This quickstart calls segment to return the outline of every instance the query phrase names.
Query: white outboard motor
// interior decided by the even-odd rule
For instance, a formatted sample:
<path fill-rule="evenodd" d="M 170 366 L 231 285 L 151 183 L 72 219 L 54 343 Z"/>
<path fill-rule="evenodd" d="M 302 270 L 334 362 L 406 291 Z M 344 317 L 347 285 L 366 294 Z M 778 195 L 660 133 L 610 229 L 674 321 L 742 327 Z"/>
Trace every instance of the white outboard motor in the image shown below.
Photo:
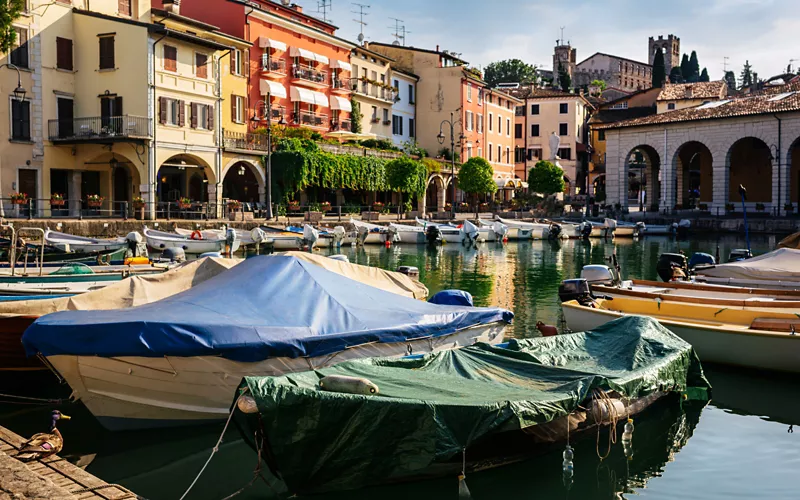
<path fill-rule="evenodd" d="M 230 227 L 226 229 L 226 246 L 230 257 L 238 250 L 240 242 L 239 243 L 238 235 L 235 229 Z"/>
<path fill-rule="evenodd" d="M 498 221 L 494 221 L 491 226 L 492 229 L 495 234 L 498 241 L 502 241 L 506 240 L 508 235 L 509 229 L 506 225 Z"/>
<path fill-rule="evenodd" d="M 589 284 L 593 284 L 613 286 L 617 281 L 614 273 L 609 266 L 603 265 L 585 265 L 581 271 L 580 278 L 586 279 Z"/>
<path fill-rule="evenodd" d="M 463 223 L 460 231 L 462 238 L 461 237 L 462 244 L 466 245 L 469 247 L 476 246 L 479 235 L 479 231 L 477 227 L 468 220 Z"/>
<path fill-rule="evenodd" d="M 365 227 L 361 226 L 357 226 L 357 229 L 358 237 L 356 241 L 359 246 L 363 246 L 364 245 L 366 240 L 370 233 L 369 229 Z"/>
<path fill-rule="evenodd" d="M 265 243 L 269 239 L 268 235 L 265 231 L 258 227 L 255 228 L 250 231 L 250 236 L 254 243 L 259 244 Z"/>
<path fill-rule="evenodd" d="M 138 232 L 133 231 L 126 235 L 126 240 L 128 244 L 128 248 L 126 251 L 126 257 L 148 257 L 147 245 L 142 235 Z"/>
<path fill-rule="evenodd" d="M 333 243 L 336 248 L 340 248 L 344 239 L 346 235 L 346 229 L 342 226 L 335 226 L 331 234 L 333 238 Z"/>
<path fill-rule="evenodd" d="M 391 242 L 392 244 L 400 242 L 401 238 L 399 234 L 398 228 L 392 224 L 388 224 L 390 225 L 386 228 L 385 241 Z"/>
<path fill-rule="evenodd" d="M 644 235 L 646 232 L 646 224 L 643 222 L 638 222 L 636 223 L 635 234 L 636 236 Z"/>
<path fill-rule="evenodd" d="M 605 218 L 604 221 L 606 227 L 612 230 L 617 228 L 617 222 L 615 219 Z"/>
<path fill-rule="evenodd" d="M 311 251 L 315 245 L 319 238 L 319 232 L 313 227 L 311 225 L 305 224 L 303 228 L 303 242 L 304 246 L 307 246 L 309 251 Z"/>

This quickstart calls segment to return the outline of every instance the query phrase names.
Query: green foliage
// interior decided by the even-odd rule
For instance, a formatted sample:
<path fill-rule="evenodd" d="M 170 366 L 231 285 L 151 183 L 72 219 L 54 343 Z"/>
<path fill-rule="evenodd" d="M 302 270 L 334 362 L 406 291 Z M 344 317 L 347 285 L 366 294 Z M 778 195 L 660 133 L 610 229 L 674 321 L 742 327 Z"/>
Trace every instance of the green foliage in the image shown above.
<path fill-rule="evenodd" d="M 440 171 L 442 167 L 442 163 L 432 158 L 426 158 L 421 159 L 421 162 L 426 168 L 429 173 L 435 173 Z"/>
<path fill-rule="evenodd" d="M 427 184 L 428 173 L 426 167 L 420 162 L 407 157 L 401 157 L 389 161 L 385 166 L 385 172 L 386 184 L 391 190 L 418 195 L 424 194 Z"/>
<path fill-rule="evenodd" d="M 16 39 L 16 33 L 14 30 L 13 24 L 20 16 L 25 9 L 26 4 L 26 0 L 5 0 L 0 5 L 0 52 L 8 54 L 14 46 Z"/>
<path fill-rule="evenodd" d="M 438 156 L 445 159 L 445 160 L 449 161 L 453 160 L 453 155 L 451 155 L 450 149 L 446 147 L 442 147 L 438 152 Z M 457 150 L 454 155 L 455 162 L 460 162 L 460 155 Z"/>
<path fill-rule="evenodd" d="M 351 128 L 352 132 L 357 134 L 362 132 L 362 125 L 361 121 L 363 116 L 360 110 L 360 103 L 353 97 L 351 97 Z"/>
<path fill-rule="evenodd" d="M 564 179 L 564 171 L 560 168 L 547 160 L 539 160 L 529 172 L 528 180 L 530 190 L 536 193 L 547 195 L 563 192 L 565 186 Z"/>
<path fill-rule="evenodd" d="M 737 81 L 735 73 L 732 71 L 727 71 L 725 74 L 724 79 L 728 87 L 729 91 L 735 91 L 737 88 Z"/>
<path fill-rule="evenodd" d="M 400 150 L 389 140 L 383 139 L 367 139 L 360 142 L 360 145 L 366 148 L 376 149 L 390 151 L 396 151 Z"/>
<path fill-rule="evenodd" d="M 687 82 L 694 83 L 698 82 L 700 78 L 700 69 L 698 57 L 696 51 L 692 51 L 689 61 L 689 77 L 687 78 Z"/>
<path fill-rule="evenodd" d="M 755 83 L 756 79 L 753 74 L 752 67 L 749 63 L 749 60 L 746 60 L 742 71 L 740 77 L 741 84 L 741 88 L 752 86 Z"/>
<path fill-rule="evenodd" d="M 559 85 L 562 91 L 568 92 L 572 86 L 572 82 L 571 77 L 566 69 L 559 61 L 558 72 L 558 79 Z"/>
<path fill-rule="evenodd" d="M 595 87 L 599 87 L 601 92 L 607 89 L 607 84 L 604 80 L 596 79 L 591 82 L 590 86 Z"/>
<path fill-rule="evenodd" d="M 709 76 L 707 68 L 703 68 L 702 73 L 701 73 L 699 78 L 699 82 L 709 82 L 710 80 L 710 76 Z"/>
<path fill-rule="evenodd" d="M 682 72 L 680 67 L 677 66 L 672 68 L 669 77 L 670 83 L 677 84 L 684 83 Z"/>
<path fill-rule="evenodd" d="M 458 175 L 458 187 L 466 193 L 478 195 L 488 193 L 494 193 L 498 189 L 493 177 L 494 172 L 490 164 L 483 157 L 472 157 L 461 166 Z"/>
<path fill-rule="evenodd" d="M 427 157 L 428 153 L 426 149 L 422 148 L 414 139 L 410 139 L 402 144 L 402 151 L 409 155 L 413 156 L 417 156 L 421 158 Z"/>
<path fill-rule="evenodd" d="M 664 58 L 663 51 L 659 49 L 655 53 L 652 72 L 652 87 L 662 87 L 666 79 L 666 70 Z"/>
<path fill-rule="evenodd" d="M 315 151 L 319 149 L 315 141 L 310 139 L 292 138 L 284 138 L 279 140 L 275 144 L 275 151 L 296 151 L 300 150 L 311 151 Z"/>
<path fill-rule="evenodd" d="M 689 58 L 687 54 L 683 54 L 682 60 L 680 66 L 683 79 L 687 83 L 691 74 L 691 70 Z"/>
<path fill-rule="evenodd" d="M 494 62 L 486 66 L 484 73 L 486 83 L 491 87 L 495 87 L 498 83 L 536 83 L 538 79 L 538 75 L 535 66 L 526 63 L 518 59 L 511 59 Z"/>

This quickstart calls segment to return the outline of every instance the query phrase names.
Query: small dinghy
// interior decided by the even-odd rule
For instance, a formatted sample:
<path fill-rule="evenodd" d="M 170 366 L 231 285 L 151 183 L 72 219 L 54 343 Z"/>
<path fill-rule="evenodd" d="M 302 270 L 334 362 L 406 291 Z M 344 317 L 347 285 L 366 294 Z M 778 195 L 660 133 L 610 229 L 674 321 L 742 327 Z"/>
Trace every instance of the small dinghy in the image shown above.
<path fill-rule="evenodd" d="M 44 236 L 45 243 L 48 245 L 66 252 L 79 253 L 104 252 L 115 251 L 128 246 L 129 238 L 98 239 L 78 236 L 54 231 L 46 228 Z"/>
<path fill-rule="evenodd" d="M 355 227 L 357 234 L 353 242 L 364 244 L 384 244 L 387 239 L 388 230 L 386 226 L 365 222 L 351 218 L 349 222 Z M 345 243 L 348 244 L 352 242 L 346 240 Z"/>
<path fill-rule="evenodd" d="M 267 236 L 266 231 L 260 228 L 255 228 L 249 231 L 242 229 L 233 228 L 240 243 L 240 247 L 244 247 L 266 242 Z M 228 228 L 194 230 L 175 227 L 175 234 L 191 237 L 199 232 L 202 239 L 222 239 L 226 238 Z"/>
<path fill-rule="evenodd" d="M 201 254 L 210 252 L 233 253 L 237 251 L 240 245 L 236 232 L 232 229 L 228 229 L 225 237 L 218 237 L 214 235 L 210 238 L 204 238 L 200 231 L 195 231 L 192 235 L 186 236 L 175 233 L 171 233 L 150 229 L 145 226 L 143 230 L 145 238 L 149 247 L 157 251 L 162 251 L 167 248 L 180 248 L 187 254 Z"/>
<path fill-rule="evenodd" d="M 518 221 L 496 217 L 495 220 L 500 222 L 509 228 L 508 238 L 516 240 L 533 239 L 548 239 L 553 231 L 553 224 L 549 223 L 534 223 Z M 561 237 L 567 237 L 562 230 L 560 233 Z"/>

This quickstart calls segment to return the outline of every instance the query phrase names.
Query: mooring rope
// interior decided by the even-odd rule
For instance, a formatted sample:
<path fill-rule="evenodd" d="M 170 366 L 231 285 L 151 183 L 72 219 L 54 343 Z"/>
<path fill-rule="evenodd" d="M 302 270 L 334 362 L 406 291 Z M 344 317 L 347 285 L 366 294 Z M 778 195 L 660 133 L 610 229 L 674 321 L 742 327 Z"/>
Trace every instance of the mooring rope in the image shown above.
<path fill-rule="evenodd" d="M 7 398 L 11 401 L 3 401 L 4 403 L 13 404 L 42 405 L 60 405 L 73 402 L 72 398 L 63 398 L 53 399 L 29 397 L 0 393 L 0 399 Z"/>

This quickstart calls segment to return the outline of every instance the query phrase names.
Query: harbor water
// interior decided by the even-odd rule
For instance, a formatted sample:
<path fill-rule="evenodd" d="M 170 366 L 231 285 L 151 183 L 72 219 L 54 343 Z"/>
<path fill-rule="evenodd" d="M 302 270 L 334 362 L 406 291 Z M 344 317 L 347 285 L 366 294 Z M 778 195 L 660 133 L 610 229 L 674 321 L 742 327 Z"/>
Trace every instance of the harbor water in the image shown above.
<path fill-rule="evenodd" d="M 511 466 L 468 474 L 466 480 L 473 499 L 561 498 L 600 499 L 612 498 L 697 499 L 763 498 L 800 499 L 796 477 L 800 464 L 800 429 L 794 434 L 792 424 L 800 424 L 800 387 L 792 377 L 703 364 L 713 388 L 710 404 L 658 404 L 636 419 L 632 458 L 624 456 L 620 436 L 604 460 L 610 440 L 607 432 L 572 444 L 575 451 L 573 481 L 563 481 L 560 449 Z M 449 288 L 468 290 L 478 305 L 495 305 L 511 309 L 517 315 L 508 335 L 515 337 L 538 336 L 537 321 L 563 328 L 557 292 L 560 281 L 577 276 L 583 264 L 602 264 L 616 251 L 625 278 L 657 279 L 655 266 L 660 253 L 682 250 L 688 255 L 695 251 L 718 252 L 724 259 L 732 249 L 744 246 L 744 242 L 732 236 L 707 236 L 680 243 L 662 236 L 642 240 L 590 241 L 484 243 L 474 250 L 451 245 L 433 249 L 417 246 L 342 248 L 351 262 L 394 270 L 401 265 L 415 266 L 432 293 Z M 147 499 L 178 499 L 200 470 L 222 431 L 222 425 L 114 433 L 106 432 L 80 403 L 53 403 L 49 405 L 0 403 L 0 424 L 26 436 L 46 429 L 51 409 L 58 408 L 74 418 L 59 427 L 66 443 L 60 455 L 110 483 L 119 483 Z M 187 499 L 222 499 L 251 482 L 258 458 L 231 426 L 221 447 Z M 317 498 L 354 499 L 454 499 L 458 497 L 457 477 L 319 496 Z M 70 395 L 49 373 L 1 375 L 0 386 L 9 391 L 57 399 Z M 285 498 L 289 496 L 272 475 L 265 473 L 270 483 L 257 479 L 236 498 Z M 777 237 L 753 236 L 753 253 L 763 253 L 775 247 Z"/>

